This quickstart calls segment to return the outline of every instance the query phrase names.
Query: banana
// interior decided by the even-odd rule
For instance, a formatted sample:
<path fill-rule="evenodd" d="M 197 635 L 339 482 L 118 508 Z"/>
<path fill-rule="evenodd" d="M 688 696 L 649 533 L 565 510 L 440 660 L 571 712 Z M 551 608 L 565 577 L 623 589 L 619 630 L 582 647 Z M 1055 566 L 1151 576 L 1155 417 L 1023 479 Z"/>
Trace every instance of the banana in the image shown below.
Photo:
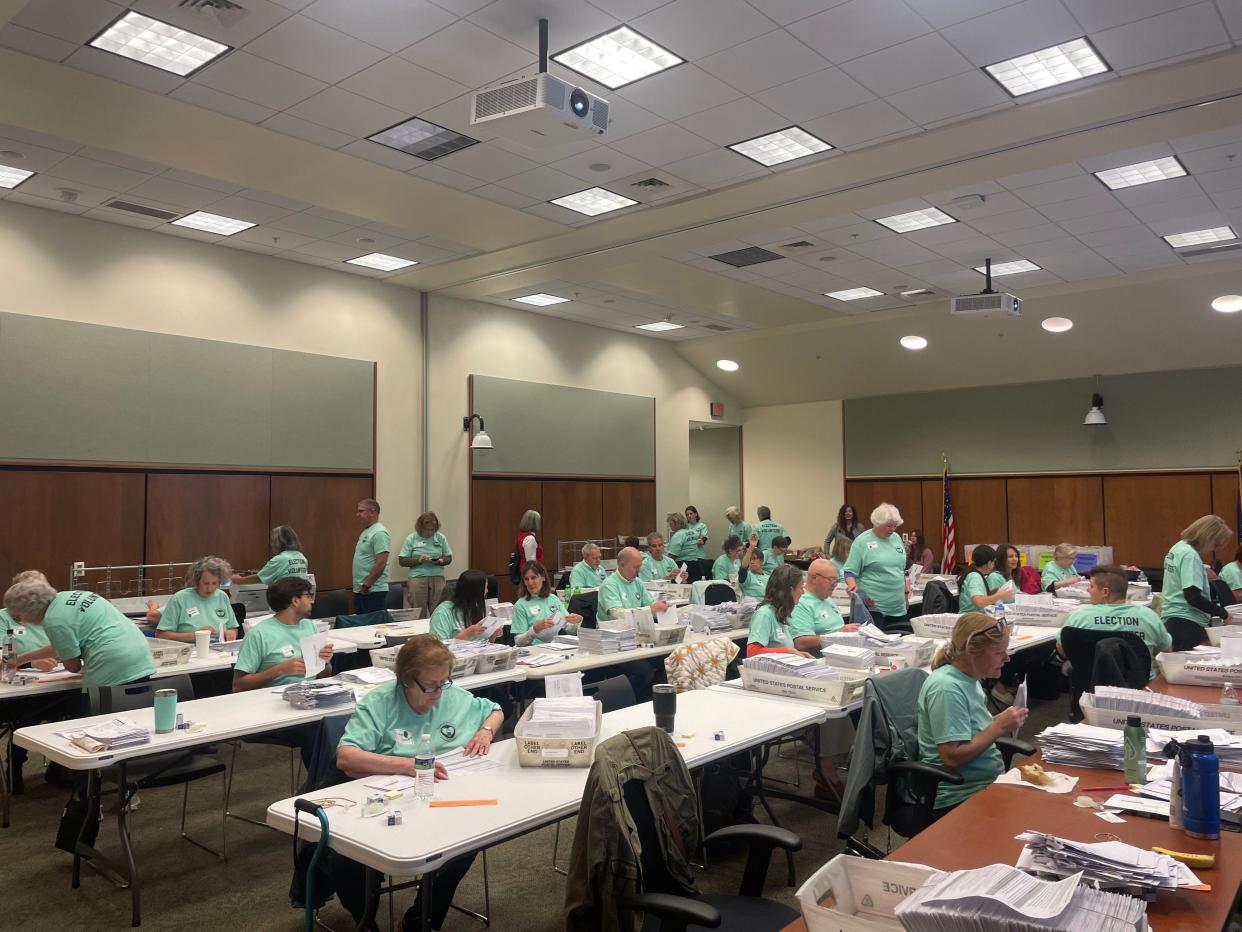
<path fill-rule="evenodd" d="M 1151 850 L 1156 853 L 1166 855 L 1187 865 L 1192 868 L 1203 869 L 1212 868 L 1215 863 L 1215 855 L 1180 852 L 1153 845 Z"/>

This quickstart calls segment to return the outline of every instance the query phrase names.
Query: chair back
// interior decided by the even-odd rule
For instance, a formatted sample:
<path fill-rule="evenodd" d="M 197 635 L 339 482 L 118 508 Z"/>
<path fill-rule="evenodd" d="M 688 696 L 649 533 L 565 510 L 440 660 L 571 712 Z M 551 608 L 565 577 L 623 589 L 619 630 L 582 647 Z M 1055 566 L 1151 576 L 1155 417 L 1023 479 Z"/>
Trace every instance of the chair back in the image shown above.
<path fill-rule="evenodd" d="M 247 609 L 245 605 L 239 602 L 233 602 L 231 605 L 237 623 L 239 628 L 239 636 L 244 635 L 244 623 L 247 613 Z"/>
<path fill-rule="evenodd" d="M 958 606 L 958 599 L 953 596 L 945 583 L 938 580 L 932 580 L 927 583 L 924 589 L 922 614 L 956 613 Z"/>
<path fill-rule="evenodd" d="M 737 600 L 736 592 L 731 584 L 723 581 L 713 581 L 706 586 L 703 598 L 704 604 L 710 606 L 716 605 Z"/>
<path fill-rule="evenodd" d="M 403 581 L 390 583 L 384 605 L 385 609 L 400 609 L 404 607 L 405 599 L 404 599 L 407 582 Z"/>
<path fill-rule="evenodd" d="M 607 713 L 630 707 L 636 704 L 636 697 L 630 680 L 623 674 L 582 686 L 583 695 L 594 698 L 601 703 L 603 712 Z"/>
<path fill-rule="evenodd" d="M 622 789 L 623 801 L 637 832 L 640 846 L 640 893 L 651 894 L 685 895 L 685 887 L 673 877 L 662 854 L 663 849 L 644 781 L 632 779 L 625 782 Z"/>
<path fill-rule="evenodd" d="M 1132 632 L 1116 630 L 1098 630 L 1075 628 L 1062 628 L 1060 634 L 1061 645 L 1070 664 L 1071 723 L 1081 722 L 1084 718 L 1080 704 L 1080 698 L 1083 692 L 1093 692 L 1096 685 L 1114 685 L 1140 688 L 1146 685 L 1150 668 L 1150 651 L 1139 635 Z M 1098 679 L 1096 670 L 1097 652 L 1105 642 L 1110 640 L 1130 641 L 1132 650 L 1137 653 L 1134 666 L 1138 664 L 1138 651 L 1147 658 L 1141 681 L 1137 683 L 1124 677 L 1110 676 Z"/>
<path fill-rule="evenodd" d="M 556 588 L 560 590 L 568 588 L 571 571 L 569 570 L 564 570 L 561 575 L 557 584 Z"/>
<path fill-rule="evenodd" d="M 193 684 L 189 675 L 184 674 L 118 686 L 92 687 L 89 691 L 91 715 L 110 714 L 152 707 L 154 703 L 154 692 L 160 689 L 177 689 L 178 701 L 189 701 L 195 698 Z"/>
<path fill-rule="evenodd" d="M 589 628 L 596 628 L 598 604 L 598 592 L 580 593 L 581 594 L 572 597 L 568 608 L 569 614 L 578 614 L 583 618 L 582 625 Z"/>
<path fill-rule="evenodd" d="M 339 629 L 367 626 L 367 625 L 388 624 L 393 623 L 393 618 L 386 609 L 377 611 L 351 615 L 345 614 L 337 615 L 334 622 L 333 627 Z"/>
<path fill-rule="evenodd" d="M 683 561 L 686 565 L 687 569 L 687 581 L 691 583 L 702 580 L 711 578 L 712 565 L 711 561 L 705 560 L 692 559 Z"/>
<path fill-rule="evenodd" d="M 298 794 L 310 793 L 332 786 L 347 782 L 351 779 L 338 769 L 336 762 L 337 749 L 352 713 L 337 715 L 325 716 L 319 723 L 305 781 Z"/>
<path fill-rule="evenodd" d="M 326 618 L 344 614 L 349 610 L 349 592 L 344 589 L 335 589 L 333 590 L 322 590 L 318 592 L 312 605 L 311 618 Z"/>
<path fill-rule="evenodd" d="M 1230 586 L 1225 580 L 1218 578 L 1210 582 L 1210 597 L 1223 606 L 1229 606 L 1238 602 L 1237 598 L 1233 595 L 1233 591 Z"/>

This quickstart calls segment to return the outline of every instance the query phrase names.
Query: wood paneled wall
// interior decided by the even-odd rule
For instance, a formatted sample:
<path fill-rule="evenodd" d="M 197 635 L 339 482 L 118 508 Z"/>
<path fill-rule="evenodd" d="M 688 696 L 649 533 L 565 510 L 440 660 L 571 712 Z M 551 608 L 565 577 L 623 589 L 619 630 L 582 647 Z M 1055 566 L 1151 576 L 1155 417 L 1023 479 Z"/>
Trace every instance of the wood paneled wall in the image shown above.
<path fill-rule="evenodd" d="M 69 585 L 69 564 L 110 565 L 188 561 L 210 553 L 226 558 L 239 570 L 255 569 L 268 559 L 270 528 L 287 523 L 299 533 L 320 589 L 344 588 L 350 584 L 350 563 L 359 528 L 354 517 L 356 501 L 373 495 L 374 481 L 371 475 L 295 475 L 287 474 L 44 468 L 0 468 L 0 514 L 4 517 L 0 540 L 0 588 L 17 571 L 40 568 L 59 589 Z"/>
<path fill-rule="evenodd" d="M 959 558 L 964 560 L 963 545 L 996 542 L 1053 544 L 1063 541 L 1084 545 L 1110 545 L 1118 561 L 1150 567 L 1160 567 L 1166 552 L 1185 526 L 1201 515 L 1215 513 L 1235 530 L 1237 476 L 1233 471 L 1207 471 L 1197 472 L 1029 477 L 976 477 L 950 478 Z M 938 561 L 941 557 L 941 480 L 912 478 L 877 480 L 846 480 L 846 498 L 864 518 L 883 500 L 896 505 L 904 517 L 903 531 L 922 528 Z M 1233 558 L 1233 547 L 1216 553 L 1221 561 Z"/>
<path fill-rule="evenodd" d="M 502 599 L 511 600 L 515 592 L 507 577 L 508 562 L 514 543 L 518 521 L 527 509 L 540 511 L 543 525 L 541 542 L 549 570 L 556 571 L 556 541 L 611 538 L 619 534 L 643 535 L 658 527 L 655 511 L 655 483 L 651 481 L 620 480 L 497 478 L 472 478 L 470 543 L 471 567 L 497 576 Z"/>

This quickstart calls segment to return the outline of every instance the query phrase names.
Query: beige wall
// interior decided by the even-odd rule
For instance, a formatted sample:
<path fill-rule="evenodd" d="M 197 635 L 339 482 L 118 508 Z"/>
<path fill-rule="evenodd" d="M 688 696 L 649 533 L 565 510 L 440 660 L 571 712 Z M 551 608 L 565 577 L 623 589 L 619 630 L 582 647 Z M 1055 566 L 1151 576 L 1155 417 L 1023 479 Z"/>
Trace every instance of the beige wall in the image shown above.
<path fill-rule="evenodd" d="M 842 415 L 840 400 L 747 408 L 743 410 L 743 477 L 746 518 L 751 524 L 756 521 L 756 508 L 763 504 L 771 508 L 773 519 L 782 523 L 791 536 L 793 549 L 820 546 L 835 517 L 844 493 Z"/>
<path fill-rule="evenodd" d="M 658 515 L 683 508 L 689 497 L 689 422 L 706 418 L 711 400 L 724 401 L 728 412 L 739 410 L 729 397 L 679 356 L 669 343 L 476 302 L 432 295 L 430 300 L 429 475 L 430 507 L 436 511 L 460 559 L 454 566 L 468 567 L 468 453 L 460 419 L 467 413 L 467 375 L 480 374 L 583 388 L 651 395 L 656 398 L 656 467 Z M 551 443 L 573 442 L 548 425 L 547 437 Z M 504 528 L 497 533 L 511 534 L 513 529 Z"/>
<path fill-rule="evenodd" d="M 721 546 L 728 529 L 728 523 L 724 516 L 724 510 L 741 502 L 741 455 L 738 428 L 709 427 L 702 429 L 692 426 L 689 432 L 690 455 L 689 504 L 694 504 L 700 511 L 702 519 L 708 526 L 709 538 L 706 550 L 708 558 L 713 560 L 721 553 Z"/>
<path fill-rule="evenodd" d="M 0 202 L 0 310 L 11 312 L 358 359 L 378 361 L 377 448 L 378 497 L 394 536 L 411 527 L 419 509 L 420 341 L 418 323 L 418 293 L 348 274 L 22 205 Z M 331 425 L 317 422 L 314 411 L 295 411 L 290 414 L 304 418 L 307 431 L 332 430 Z M 201 417 L 231 417 L 234 413 L 214 410 L 206 398 Z M 108 405 L 105 399 L 83 399 L 83 417 L 89 416 L 91 405 Z"/>

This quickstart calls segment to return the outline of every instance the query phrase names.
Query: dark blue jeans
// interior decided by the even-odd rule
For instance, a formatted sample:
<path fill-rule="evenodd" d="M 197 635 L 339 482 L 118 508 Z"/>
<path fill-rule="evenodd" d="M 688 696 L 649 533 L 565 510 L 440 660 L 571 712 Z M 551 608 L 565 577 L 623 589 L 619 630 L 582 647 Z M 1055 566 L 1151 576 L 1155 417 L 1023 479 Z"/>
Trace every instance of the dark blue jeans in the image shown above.
<path fill-rule="evenodd" d="M 380 611 L 384 609 L 388 594 L 386 590 L 379 592 L 354 592 L 354 614 L 362 614 L 375 611 Z"/>

